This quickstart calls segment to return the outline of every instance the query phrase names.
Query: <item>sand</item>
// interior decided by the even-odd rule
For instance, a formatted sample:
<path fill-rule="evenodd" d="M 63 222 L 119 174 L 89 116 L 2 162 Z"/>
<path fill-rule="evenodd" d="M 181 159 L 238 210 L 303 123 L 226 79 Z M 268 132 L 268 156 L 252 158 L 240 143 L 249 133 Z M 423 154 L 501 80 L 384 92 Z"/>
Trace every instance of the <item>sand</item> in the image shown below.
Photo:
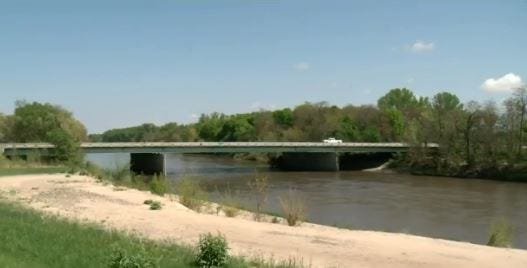
<path fill-rule="evenodd" d="M 255 222 L 246 214 L 236 218 L 195 212 L 179 204 L 175 197 L 161 197 L 145 192 L 104 184 L 85 176 L 57 175 L 26 175 L 0 178 L 0 194 L 2 198 L 18 202 L 48 213 L 55 213 L 65 217 L 96 222 L 108 228 L 114 228 L 131 232 L 154 239 L 163 240 L 167 239 L 183 243 L 195 244 L 200 234 L 219 232 L 227 237 L 232 254 L 281 260 L 293 259 L 309 267 L 527 267 L 527 250 L 497 248 L 463 242 L 443 240 L 404 234 L 341 229 L 327 226 L 305 223 L 295 227 L 290 227 L 283 223 Z M 162 210 L 154 211 L 142 203 L 148 199 L 158 200 L 164 204 Z"/>

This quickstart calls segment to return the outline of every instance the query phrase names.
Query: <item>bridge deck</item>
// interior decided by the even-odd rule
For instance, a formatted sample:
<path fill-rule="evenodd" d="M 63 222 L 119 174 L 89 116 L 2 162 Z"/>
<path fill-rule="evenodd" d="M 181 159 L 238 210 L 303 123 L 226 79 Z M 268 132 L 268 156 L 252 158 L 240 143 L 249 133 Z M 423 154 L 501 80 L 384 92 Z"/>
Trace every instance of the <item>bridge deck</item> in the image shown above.
<path fill-rule="evenodd" d="M 252 153 L 273 153 L 296 152 L 339 152 L 343 153 L 347 152 L 352 153 L 381 152 L 406 152 L 411 146 L 404 143 L 331 143 L 309 142 L 116 142 L 114 143 L 82 143 L 81 147 L 85 153 Z M 12 143 L 8 144 L 0 144 L 0 151 L 2 151 L 7 155 L 24 155 L 33 152 L 37 152 L 43 155 L 49 154 L 53 150 L 54 146 L 50 144 L 42 143 Z M 429 143 L 428 147 L 436 147 L 437 145 Z"/>

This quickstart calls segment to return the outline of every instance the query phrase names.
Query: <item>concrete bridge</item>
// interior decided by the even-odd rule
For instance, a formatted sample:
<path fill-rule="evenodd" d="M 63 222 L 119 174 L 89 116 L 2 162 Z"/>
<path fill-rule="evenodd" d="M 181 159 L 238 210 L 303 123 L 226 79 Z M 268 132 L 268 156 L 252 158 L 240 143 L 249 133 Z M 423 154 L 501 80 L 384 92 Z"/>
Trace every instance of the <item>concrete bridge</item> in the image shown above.
<path fill-rule="evenodd" d="M 131 153 L 131 169 L 135 172 L 147 174 L 165 172 L 165 159 L 164 154 L 169 153 L 269 153 L 281 154 L 278 163 L 281 168 L 288 170 L 319 170 L 334 171 L 339 170 L 345 156 L 356 154 L 370 154 L 374 153 L 388 155 L 395 153 L 408 151 L 410 145 L 403 143 L 330 143 L 308 142 L 139 142 L 126 142 L 122 143 L 82 143 L 81 148 L 84 153 Z M 9 157 L 20 156 L 25 156 L 33 154 L 43 156 L 52 156 L 54 152 L 54 146 L 46 143 L 12 143 L 8 144 L 0 144 L 0 152 Z M 438 147 L 433 144 L 426 147 Z"/>

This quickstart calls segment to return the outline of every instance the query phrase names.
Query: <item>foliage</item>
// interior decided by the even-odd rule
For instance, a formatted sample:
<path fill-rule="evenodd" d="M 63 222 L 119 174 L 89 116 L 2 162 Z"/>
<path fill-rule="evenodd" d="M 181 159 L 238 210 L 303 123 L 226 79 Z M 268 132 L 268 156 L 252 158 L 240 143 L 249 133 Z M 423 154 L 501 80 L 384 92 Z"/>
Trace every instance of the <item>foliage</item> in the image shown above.
<path fill-rule="evenodd" d="M 247 183 L 253 194 L 256 204 L 255 219 L 259 221 L 262 213 L 263 209 L 267 202 L 268 196 L 267 189 L 268 191 L 268 177 L 259 173 L 255 172 L 253 178 Z"/>
<path fill-rule="evenodd" d="M 153 201 L 149 204 L 150 206 L 150 210 L 159 210 L 163 207 L 162 206 L 161 202 L 157 201 Z"/>
<path fill-rule="evenodd" d="M 111 258 L 108 265 L 109 268 L 146 268 L 155 267 L 154 261 L 149 258 L 142 253 L 137 253 L 134 255 L 129 255 L 123 250 L 116 249 L 112 254 Z"/>
<path fill-rule="evenodd" d="M 198 245 L 198 251 L 197 255 L 196 262 L 200 267 L 221 267 L 225 265 L 227 261 L 228 257 L 228 244 L 226 239 L 223 235 L 219 234 L 215 236 L 209 233 L 202 236 L 201 234 Z"/>
<path fill-rule="evenodd" d="M 229 187 L 227 187 L 227 189 L 222 193 L 220 198 L 221 208 L 224 212 L 227 217 L 235 217 L 239 214 L 241 205 L 240 202 L 235 196 Z"/>
<path fill-rule="evenodd" d="M 283 197 L 279 197 L 280 204 L 286 220 L 287 220 L 289 226 L 296 226 L 300 221 L 304 219 L 305 215 L 305 209 L 306 203 L 305 199 L 300 196 L 295 190 L 289 189 L 288 194 Z"/>
<path fill-rule="evenodd" d="M 206 192 L 202 189 L 200 185 L 196 180 L 196 178 L 186 177 L 178 182 L 176 186 L 176 190 L 179 196 L 180 203 L 185 206 L 195 211 L 199 212 L 204 204 L 208 197 Z"/>
<path fill-rule="evenodd" d="M 491 226 L 489 238 L 487 245 L 497 247 L 512 247 L 512 243 L 513 231 L 512 227 L 504 218 L 493 223 Z"/>
<path fill-rule="evenodd" d="M 118 183 L 128 182 L 132 180 L 132 175 L 133 177 L 132 171 L 131 173 L 129 164 L 122 165 L 116 164 L 115 168 L 110 170 L 107 170 L 108 175 L 111 181 Z"/>
<path fill-rule="evenodd" d="M 156 194 L 162 196 L 170 190 L 170 186 L 169 182 L 164 176 L 160 175 L 154 175 L 150 182 L 149 183 L 149 188 L 151 193 Z"/>
<path fill-rule="evenodd" d="M 46 103 L 42 104 L 37 102 L 30 103 L 23 101 L 18 101 L 13 115 L 9 116 L 0 115 L 0 142 L 48 142 L 56 145 L 56 159 L 62 162 L 68 162 L 73 165 L 77 165 L 82 162 L 82 155 L 79 148 L 80 142 L 87 140 L 87 134 L 84 125 L 73 117 L 72 113 L 59 106 L 53 105 Z"/>

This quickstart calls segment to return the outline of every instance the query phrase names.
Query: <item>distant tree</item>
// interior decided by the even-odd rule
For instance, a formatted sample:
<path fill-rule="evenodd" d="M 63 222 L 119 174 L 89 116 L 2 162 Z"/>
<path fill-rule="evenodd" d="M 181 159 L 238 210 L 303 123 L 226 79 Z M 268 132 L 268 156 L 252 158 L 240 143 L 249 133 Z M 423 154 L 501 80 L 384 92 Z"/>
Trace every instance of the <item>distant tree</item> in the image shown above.
<path fill-rule="evenodd" d="M 103 135 L 101 134 L 89 134 L 88 137 L 88 141 L 91 142 L 102 142 L 103 140 Z"/>
<path fill-rule="evenodd" d="M 360 136 L 360 131 L 357 126 L 355 122 L 348 116 L 345 116 L 340 119 L 338 132 L 337 133 L 337 137 L 343 139 L 347 141 L 359 141 L 361 137 Z"/>
<path fill-rule="evenodd" d="M 8 142 L 9 140 L 10 132 L 9 134 L 10 128 L 10 126 L 9 126 L 11 119 L 9 116 L 5 115 L 4 115 L 0 113 L 0 142 Z"/>
<path fill-rule="evenodd" d="M 386 94 L 379 99 L 377 103 L 378 107 L 382 110 L 388 110 L 393 109 L 401 111 L 407 111 L 413 109 L 419 105 L 419 102 L 413 93 L 413 92 L 408 89 L 404 88 L 397 88 L 391 90 Z"/>
<path fill-rule="evenodd" d="M 293 126 L 294 118 L 293 111 L 288 108 L 284 108 L 286 109 L 278 110 L 274 111 L 272 114 L 274 121 L 277 125 L 283 128 L 288 128 Z"/>
<path fill-rule="evenodd" d="M 43 104 L 36 102 L 31 103 L 25 102 L 17 102 L 13 118 L 12 135 L 13 141 L 18 142 L 50 142 L 56 146 L 57 159 L 61 161 L 68 161 L 78 163 L 82 158 L 79 146 L 80 142 L 87 140 L 87 136 L 85 127 L 80 121 L 76 120 L 70 112 L 59 106 L 52 105 L 47 103 Z"/>
<path fill-rule="evenodd" d="M 199 138 L 206 141 L 215 141 L 219 140 L 219 134 L 222 129 L 224 124 L 226 120 L 226 115 L 218 113 L 214 113 L 209 115 L 202 114 L 197 125 L 197 129 Z"/>
<path fill-rule="evenodd" d="M 48 103 L 43 104 L 36 102 L 30 103 L 22 101 L 17 101 L 14 114 L 13 131 L 13 139 L 17 142 L 40 142 L 47 141 L 48 133 L 49 132 L 56 129 L 62 129 L 71 136 L 80 141 L 87 140 L 87 133 L 85 127 L 80 121 L 76 120 L 70 112 L 59 106 L 52 105 Z"/>
<path fill-rule="evenodd" d="M 248 115 L 238 115 L 234 116 L 231 116 L 226 120 L 218 134 L 219 141 L 250 141 L 255 139 L 255 129 L 253 125 L 253 120 L 252 116 Z"/>
<path fill-rule="evenodd" d="M 437 94 L 433 97 L 432 106 L 434 119 L 432 120 L 436 121 L 437 127 L 436 128 L 439 140 L 443 138 L 445 130 L 445 124 L 452 120 L 452 113 L 456 113 L 462 110 L 463 106 L 457 96 L 453 94 L 446 92 L 442 92 Z"/>

